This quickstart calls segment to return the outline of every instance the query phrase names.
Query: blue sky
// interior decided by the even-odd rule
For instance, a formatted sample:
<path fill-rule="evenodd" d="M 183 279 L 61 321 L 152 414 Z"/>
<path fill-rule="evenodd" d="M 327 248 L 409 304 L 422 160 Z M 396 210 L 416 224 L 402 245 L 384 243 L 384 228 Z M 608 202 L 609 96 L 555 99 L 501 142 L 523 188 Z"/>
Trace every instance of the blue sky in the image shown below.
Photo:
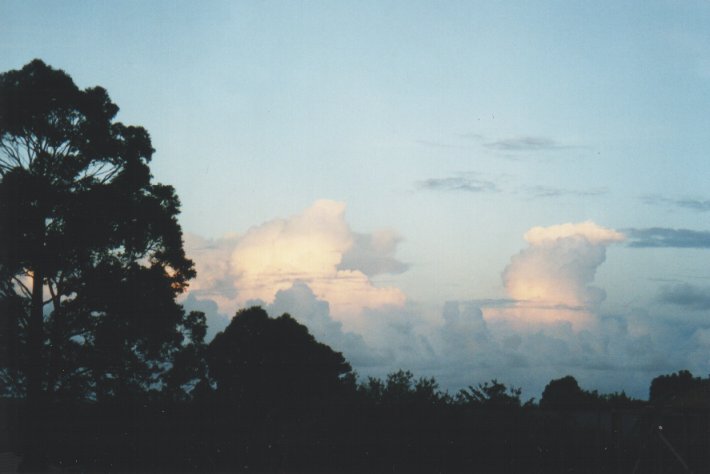
<path fill-rule="evenodd" d="M 301 309 L 301 319 L 320 329 L 318 335 L 358 361 L 361 373 L 382 373 L 403 366 L 439 377 L 447 387 L 478 382 L 494 376 L 537 394 L 550 378 L 572 373 L 591 388 L 625 390 L 644 397 L 651 376 L 687 367 L 704 376 L 710 371 L 710 192 L 707 185 L 710 174 L 710 4 L 703 2 L 126 2 L 40 2 L 4 0 L 0 5 L 0 71 L 18 68 L 36 57 L 69 73 L 80 86 L 103 85 L 121 108 L 119 120 L 148 128 L 157 151 L 152 168 L 157 180 L 175 185 L 183 203 L 182 225 L 200 273 L 187 302 L 210 310 L 216 327 L 240 306 L 257 299 L 274 311 L 288 311 L 284 300 Z M 533 227 L 546 228 L 540 241 L 523 238 Z M 575 302 L 575 310 L 554 312 L 561 302 Z M 590 221 L 597 226 L 555 227 Z"/>

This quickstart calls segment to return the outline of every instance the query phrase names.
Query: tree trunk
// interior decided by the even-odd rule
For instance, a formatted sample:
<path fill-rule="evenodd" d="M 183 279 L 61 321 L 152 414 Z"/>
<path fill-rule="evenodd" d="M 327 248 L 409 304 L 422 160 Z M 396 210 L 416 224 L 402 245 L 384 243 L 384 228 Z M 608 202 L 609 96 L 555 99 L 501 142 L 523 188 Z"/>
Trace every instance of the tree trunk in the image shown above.
<path fill-rule="evenodd" d="M 45 393 L 48 400 L 52 399 L 57 388 L 59 373 L 61 343 L 61 339 L 64 334 L 65 326 L 65 320 L 60 313 L 61 302 L 60 297 L 56 292 L 52 290 L 51 284 L 48 280 L 48 285 L 52 299 L 53 307 L 53 315 L 51 327 L 47 327 L 46 331 L 49 341 L 47 366 L 46 387 Z"/>
<path fill-rule="evenodd" d="M 39 401 L 42 394 L 42 357 L 43 335 L 44 331 L 43 324 L 43 284 L 44 276 L 42 271 L 37 267 L 33 273 L 33 279 L 32 296 L 30 316 L 28 327 L 28 356 L 27 379 L 27 398 L 28 404 Z"/>
<path fill-rule="evenodd" d="M 42 268 L 40 255 L 40 263 L 33 268 L 33 280 L 30 316 L 28 324 L 27 357 L 28 364 L 26 373 L 27 383 L 26 401 L 24 419 L 24 439 L 25 455 L 23 461 L 23 470 L 39 470 L 43 468 L 42 449 L 44 445 L 44 439 L 45 399 L 42 387 L 43 367 L 43 346 L 44 342 L 43 313 L 44 302 L 43 295 L 44 272 Z"/>

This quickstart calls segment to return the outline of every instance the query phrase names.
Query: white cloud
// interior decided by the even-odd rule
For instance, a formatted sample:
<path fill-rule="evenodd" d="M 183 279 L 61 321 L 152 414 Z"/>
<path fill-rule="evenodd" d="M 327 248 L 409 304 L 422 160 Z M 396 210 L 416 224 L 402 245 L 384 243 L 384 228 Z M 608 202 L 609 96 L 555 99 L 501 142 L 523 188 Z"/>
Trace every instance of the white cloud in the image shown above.
<path fill-rule="evenodd" d="M 602 227 L 591 221 L 586 221 L 578 224 L 568 223 L 546 227 L 538 226 L 532 228 L 524 235 L 524 239 L 533 246 L 538 245 L 553 244 L 562 239 L 573 237 L 576 238 L 581 238 L 587 241 L 591 244 L 602 245 L 607 245 L 616 242 L 622 242 L 626 237 L 621 233 L 614 230 Z"/>
<path fill-rule="evenodd" d="M 353 244 L 343 256 L 338 268 L 340 270 L 358 270 L 370 277 L 382 274 L 395 274 L 404 272 L 408 269 L 408 265 L 396 259 L 395 255 L 398 245 L 404 239 L 394 230 L 386 229 L 377 231 L 370 234 L 363 234 L 357 233 L 353 234 L 354 239 Z"/>
<path fill-rule="evenodd" d="M 328 302 L 332 316 L 350 327 L 357 327 L 359 315 L 367 308 L 400 307 L 405 303 L 405 296 L 399 288 L 374 286 L 368 275 L 403 269 L 404 265 L 393 257 L 400 238 L 392 231 L 383 231 L 372 234 L 357 234 L 350 229 L 345 219 L 345 204 L 321 199 L 300 214 L 283 219 L 275 219 L 250 229 L 243 234 L 210 241 L 193 236 L 186 239 L 186 247 L 189 255 L 196 260 L 198 276 L 189 290 L 217 302 L 221 311 L 233 314 L 235 310 L 250 301 L 259 300 L 268 304 L 274 301 L 278 292 L 288 290 L 297 282 L 305 283 L 313 292 L 317 298 Z"/>
<path fill-rule="evenodd" d="M 230 264 L 230 260 L 233 250 L 239 239 L 237 234 L 230 235 L 217 239 L 207 239 L 194 234 L 186 233 L 185 238 L 185 248 L 188 256 L 194 260 L 197 277 L 189 282 L 188 294 L 200 299 L 209 299 L 215 302 L 221 311 L 228 314 L 233 314 L 235 307 L 234 303 L 237 297 L 237 289 L 234 284 L 235 277 Z"/>
<path fill-rule="evenodd" d="M 361 235 L 351 231 L 345 220 L 343 203 L 319 201 L 299 215 L 267 222 L 244 233 L 210 241 L 193 236 L 187 238 L 188 253 L 197 261 L 198 277 L 191 287 L 186 305 L 207 312 L 211 325 L 224 326 L 226 319 L 218 313 L 230 314 L 250 300 L 261 300 L 272 317 L 287 312 L 306 326 L 317 339 L 342 352 L 361 375 L 383 376 L 399 368 L 412 370 L 417 376 L 434 376 L 443 388 L 453 391 L 495 378 L 507 384 L 522 387 L 526 397 L 538 396 L 551 379 L 573 374 L 584 388 L 605 392 L 624 390 L 635 396 L 645 397 L 652 377 L 686 368 L 698 373 L 710 359 L 710 330 L 693 318 L 665 314 L 668 305 L 629 308 L 623 314 L 607 315 L 602 311 L 603 289 L 593 286 L 596 271 L 606 258 L 606 247 L 624 239 L 623 234 L 590 222 L 533 228 L 524 235 L 529 246 L 513 257 L 503 273 L 503 281 L 511 299 L 445 303 L 443 310 L 405 300 L 400 289 L 375 287 L 369 277 L 384 272 L 395 272 L 403 266 L 394 256 L 400 237 L 392 231 Z"/>
<path fill-rule="evenodd" d="M 546 227 L 533 227 L 524 236 L 529 246 L 513 257 L 503 273 L 503 281 L 507 292 L 517 303 L 509 308 L 488 308 L 483 314 L 488 318 L 505 318 L 521 324 L 567 321 L 577 329 L 587 326 L 594 321 L 593 311 L 605 297 L 604 291 L 592 285 L 596 271 L 606 258 L 606 245 L 625 240 L 623 234 L 588 221 L 576 224 L 565 224 Z"/>
<path fill-rule="evenodd" d="M 350 363 L 358 367 L 369 367 L 383 364 L 382 357 L 377 351 L 367 345 L 362 335 L 351 332 L 344 332 L 342 322 L 334 320 L 331 316 L 328 302 L 318 299 L 308 285 L 302 282 L 296 282 L 288 290 L 278 290 L 273 303 L 265 307 L 271 317 L 277 317 L 285 313 L 289 314 L 298 321 L 306 326 L 311 334 L 320 342 L 325 343 L 338 352 L 342 352 Z"/>
<path fill-rule="evenodd" d="M 218 332 L 223 331 L 230 322 L 230 318 L 226 315 L 219 312 L 217 303 L 211 299 L 199 299 L 192 293 L 187 295 L 186 299 L 182 303 L 186 311 L 198 311 L 204 313 L 206 318 L 207 330 L 205 337 L 205 342 L 210 342 Z"/>

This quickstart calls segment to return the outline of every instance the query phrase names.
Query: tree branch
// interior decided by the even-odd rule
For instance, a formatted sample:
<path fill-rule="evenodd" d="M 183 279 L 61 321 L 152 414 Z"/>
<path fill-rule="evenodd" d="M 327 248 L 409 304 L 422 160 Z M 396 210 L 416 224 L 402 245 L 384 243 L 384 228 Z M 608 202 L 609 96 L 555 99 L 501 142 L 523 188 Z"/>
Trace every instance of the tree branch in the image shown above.
<path fill-rule="evenodd" d="M 5 156 L 11 160 L 4 159 L 0 161 L 3 166 L 11 169 L 14 167 L 10 163 L 14 162 L 16 166 L 22 167 L 22 161 L 20 155 L 19 148 L 15 140 L 11 140 L 12 147 L 8 142 L 4 141 L 0 141 L 0 147 L 4 152 Z"/>
<path fill-rule="evenodd" d="M 47 286 L 48 286 L 51 297 L 50 301 L 53 303 L 54 308 L 55 312 L 58 312 L 60 304 L 58 293 L 55 289 L 55 288 L 59 288 L 57 284 L 52 282 L 52 280 L 48 278 L 47 281 Z"/>
<path fill-rule="evenodd" d="M 31 292 L 27 286 L 17 277 L 13 275 L 12 279 L 18 284 L 25 295 L 27 297 L 31 297 Z"/>

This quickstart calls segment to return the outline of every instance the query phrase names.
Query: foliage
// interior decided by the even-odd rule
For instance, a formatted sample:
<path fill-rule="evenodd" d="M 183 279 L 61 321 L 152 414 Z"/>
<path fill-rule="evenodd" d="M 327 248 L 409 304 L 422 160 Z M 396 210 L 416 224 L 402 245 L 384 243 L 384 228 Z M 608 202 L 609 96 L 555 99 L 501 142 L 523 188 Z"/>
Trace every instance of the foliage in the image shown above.
<path fill-rule="evenodd" d="M 596 397 L 592 394 L 581 389 L 577 381 L 574 377 L 568 375 L 559 379 L 555 379 L 549 382 L 543 391 L 540 403 L 540 408 L 563 409 L 568 409 L 579 408 L 587 406 L 595 401 Z"/>
<path fill-rule="evenodd" d="M 491 381 L 480 384 L 475 388 L 471 386 L 466 389 L 461 390 L 457 395 L 456 399 L 459 404 L 473 406 L 477 406 L 487 408 L 517 408 L 521 407 L 521 402 L 520 397 L 522 392 L 521 388 L 509 387 L 495 379 Z M 525 404 L 528 405 L 533 401 L 531 400 Z"/>
<path fill-rule="evenodd" d="M 0 314 L 5 332 L 16 334 L 21 347 L 3 359 L 0 374 L 4 380 L 5 394 L 38 396 L 39 390 L 55 399 L 83 397 L 97 398 L 133 395 L 157 386 L 173 355 L 183 350 L 183 340 L 192 323 L 175 300 L 194 273 L 192 262 L 183 254 L 181 229 L 177 221 L 180 203 L 172 187 L 153 183 L 148 165 L 154 152 L 147 130 L 114 121 L 118 109 L 101 86 L 80 90 L 66 73 L 35 60 L 23 67 L 0 75 L 0 273 L 3 303 L 21 310 Z"/>
<path fill-rule="evenodd" d="M 413 372 L 401 369 L 387 375 L 385 381 L 374 377 L 369 377 L 357 387 L 358 393 L 367 400 L 376 404 L 398 405 L 396 404 L 434 405 L 448 401 L 450 397 L 445 393 L 440 391 L 439 386 L 434 378 L 421 377 L 415 380 Z"/>
<path fill-rule="evenodd" d="M 580 388 L 577 380 L 573 377 L 568 375 L 562 378 L 550 381 L 543 391 L 539 406 L 544 409 L 565 409 L 569 410 L 582 409 L 628 409 L 637 408 L 643 406 L 643 402 L 630 397 L 623 392 L 616 392 L 608 394 L 599 394 L 596 390 L 590 391 L 586 391 Z"/>
<path fill-rule="evenodd" d="M 217 334 L 208 347 L 207 356 L 210 377 L 216 382 L 216 391 L 219 398 L 243 405 L 268 406 L 274 404 L 297 404 L 331 396 L 339 391 L 342 386 L 342 377 L 350 372 L 351 368 L 342 355 L 326 345 L 316 341 L 305 326 L 300 324 L 287 314 L 271 319 L 261 307 L 253 307 L 238 312 L 224 331 Z"/>
<path fill-rule="evenodd" d="M 649 399 L 652 404 L 690 405 L 710 404 L 710 378 L 704 379 L 698 377 L 694 377 L 692 373 L 687 370 L 681 370 L 681 371 L 667 375 L 658 376 L 652 380 L 649 391 Z"/>

